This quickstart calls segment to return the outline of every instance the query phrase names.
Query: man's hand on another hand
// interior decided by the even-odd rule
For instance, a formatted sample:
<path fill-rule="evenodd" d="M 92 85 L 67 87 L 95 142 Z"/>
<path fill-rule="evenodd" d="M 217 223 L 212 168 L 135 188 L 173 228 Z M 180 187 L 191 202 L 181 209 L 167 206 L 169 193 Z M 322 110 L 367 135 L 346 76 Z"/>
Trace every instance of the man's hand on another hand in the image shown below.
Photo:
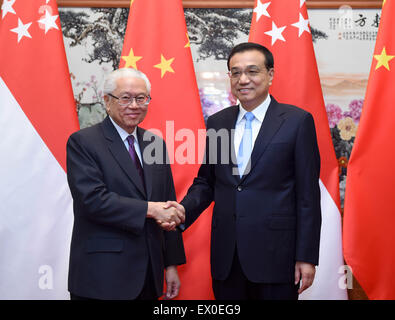
<path fill-rule="evenodd" d="M 155 219 L 157 223 L 161 226 L 162 229 L 169 231 L 175 230 L 176 226 L 186 221 L 185 220 L 185 210 L 180 210 L 175 207 L 170 205 L 168 200 L 168 203 L 160 202 L 148 202 L 147 217 Z"/>
<path fill-rule="evenodd" d="M 177 211 L 178 215 L 183 217 L 182 223 L 186 222 L 185 221 L 185 209 L 182 205 L 175 201 L 169 201 L 171 200 L 167 201 L 165 205 L 164 206 L 165 209 L 175 208 Z M 167 227 L 167 223 L 162 223 L 161 225 L 163 229 L 163 227 Z"/>

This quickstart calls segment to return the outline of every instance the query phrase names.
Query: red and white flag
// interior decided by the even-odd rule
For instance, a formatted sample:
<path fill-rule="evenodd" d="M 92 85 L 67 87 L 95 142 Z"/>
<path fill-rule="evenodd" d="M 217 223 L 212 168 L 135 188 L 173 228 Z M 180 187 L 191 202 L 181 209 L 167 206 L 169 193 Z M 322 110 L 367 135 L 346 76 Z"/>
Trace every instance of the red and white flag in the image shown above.
<path fill-rule="evenodd" d="M 341 282 L 344 262 L 343 263 L 342 246 L 340 204 L 338 177 L 338 166 L 330 133 L 313 46 L 305 0 L 270 1 L 262 0 L 256 0 L 250 32 L 249 41 L 259 43 L 268 48 L 274 54 L 275 70 L 273 83 L 270 92 L 278 101 L 295 105 L 304 109 L 311 113 L 314 117 L 321 159 L 321 170 L 320 179 L 322 222 L 319 264 L 313 285 L 300 295 L 300 299 L 347 299 L 347 292 Z"/>
<path fill-rule="evenodd" d="M 4 0 L 1 7 L 0 26 L 0 213 L 0 299 L 68 299 L 67 282 L 69 250 L 73 217 L 72 210 L 72 200 L 66 177 L 66 143 L 68 136 L 79 128 L 64 47 L 56 0 Z"/>
<path fill-rule="evenodd" d="M 382 12 L 366 94 L 358 130 L 348 166 L 345 199 L 343 240 L 344 246 L 344 254 L 346 261 L 351 267 L 354 275 L 365 292 L 369 299 L 395 299 L 395 253 L 394 249 L 395 239 L 394 227 L 395 223 L 395 151 L 394 147 L 395 133 L 395 96 L 394 92 L 395 74 L 395 0 L 385 0 L 383 4 Z"/>
<path fill-rule="evenodd" d="M 138 69 L 147 75 L 152 85 L 151 94 L 152 98 L 147 116 L 141 125 L 147 129 L 158 129 L 165 139 L 170 158 L 177 196 L 179 201 L 183 198 L 197 173 L 204 153 L 205 136 L 204 131 L 205 127 L 195 75 L 183 9 L 182 0 L 132 0 L 122 54 L 120 63 L 120 67 L 128 67 Z M 182 284 L 178 299 L 209 299 L 213 298 L 211 286 L 210 263 L 210 249 L 211 209 L 207 209 L 191 227 L 183 233 L 187 263 L 178 269 Z M 198 133 L 203 131 L 203 137 Z"/>

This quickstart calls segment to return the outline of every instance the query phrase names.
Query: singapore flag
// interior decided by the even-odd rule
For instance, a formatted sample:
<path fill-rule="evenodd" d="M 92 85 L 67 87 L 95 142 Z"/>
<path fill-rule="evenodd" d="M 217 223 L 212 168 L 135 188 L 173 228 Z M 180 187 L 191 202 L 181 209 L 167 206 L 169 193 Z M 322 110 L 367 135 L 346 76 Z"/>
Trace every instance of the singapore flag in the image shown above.
<path fill-rule="evenodd" d="M 58 9 L 55 0 L 4 0 L 1 7 L 0 24 L 0 223 L 0 299 L 68 299 L 67 280 L 70 239 L 73 220 L 72 201 L 66 178 L 66 143 L 68 136 L 79 128 L 61 31 Z"/>

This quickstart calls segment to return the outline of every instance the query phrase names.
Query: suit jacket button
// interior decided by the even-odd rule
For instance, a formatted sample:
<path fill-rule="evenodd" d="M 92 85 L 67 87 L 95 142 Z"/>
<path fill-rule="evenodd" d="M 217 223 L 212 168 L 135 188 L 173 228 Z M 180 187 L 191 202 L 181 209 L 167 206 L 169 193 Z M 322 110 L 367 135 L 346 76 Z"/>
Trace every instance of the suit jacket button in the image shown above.
<path fill-rule="evenodd" d="M 240 191 L 238 192 L 242 191 L 242 187 L 240 186 L 238 186 L 237 189 L 237 191 Z"/>

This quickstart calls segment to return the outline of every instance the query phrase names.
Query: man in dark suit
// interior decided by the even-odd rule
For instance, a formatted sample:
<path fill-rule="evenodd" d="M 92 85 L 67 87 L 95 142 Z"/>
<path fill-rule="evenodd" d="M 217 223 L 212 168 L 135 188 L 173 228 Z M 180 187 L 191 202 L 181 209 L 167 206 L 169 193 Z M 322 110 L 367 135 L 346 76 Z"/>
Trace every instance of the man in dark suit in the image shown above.
<path fill-rule="evenodd" d="M 104 98 L 108 115 L 103 122 L 72 134 L 67 142 L 67 167 L 68 181 L 74 202 L 74 224 L 71 244 L 69 274 L 69 289 L 72 299 L 156 299 L 163 294 L 163 273 L 166 268 L 167 298 L 173 298 L 178 294 L 180 283 L 176 266 L 185 263 L 185 256 L 181 233 L 174 227 L 184 221 L 184 215 L 172 207 L 170 211 L 163 208 L 164 201 L 176 198 L 171 169 L 167 159 L 166 148 L 162 139 L 137 126 L 146 115 L 150 99 L 150 82 L 142 72 L 132 69 L 120 69 L 111 73 L 107 78 L 104 85 Z M 150 159 L 144 153 L 145 147 L 153 141 L 162 145 L 155 154 L 149 153 Z M 161 228 L 158 221 L 167 223 L 166 232 Z"/>
<path fill-rule="evenodd" d="M 211 266 L 214 296 L 218 299 L 297 299 L 299 294 L 312 284 L 318 262 L 321 219 L 319 179 L 320 159 L 313 118 L 311 114 L 294 106 L 279 103 L 268 93 L 274 74 L 274 63 L 272 53 L 266 48 L 256 43 L 242 43 L 233 48 L 228 59 L 228 65 L 232 94 L 240 100 L 240 105 L 227 108 L 209 117 L 207 123 L 207 137 L 205 160 L 181 204 L 169 201 L 168 206 L 175 206 L 186 213 L 185 229 L 191 225 L 211 202 L 215 202 L 212 221 L 211 250 Z M 229 159 L 237 159 L 235 166 Z"/>

